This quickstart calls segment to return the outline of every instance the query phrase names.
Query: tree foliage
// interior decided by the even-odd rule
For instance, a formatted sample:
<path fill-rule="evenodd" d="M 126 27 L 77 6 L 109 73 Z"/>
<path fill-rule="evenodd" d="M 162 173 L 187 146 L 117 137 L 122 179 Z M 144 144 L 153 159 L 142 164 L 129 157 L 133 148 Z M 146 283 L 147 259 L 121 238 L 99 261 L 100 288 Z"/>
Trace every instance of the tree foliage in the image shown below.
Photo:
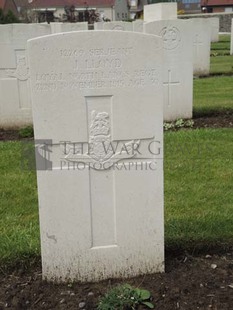
<path fill-rule="evenodd" d="M 7 24 L 14 23 L 18 23 L 20 22 L 18 18 L 17 18 L 10 9 L 5 15 L 2 9 L 0 9 L 0 24 Z"/>
<path fill-rule="evenodd" d="M 96 22 L 100 21 L 100 17 L 96 10 L 88 10 L 88 8 L 84 9 L 83 11 L 77 12 L 75 10 L 75 6 L 71 5 L 73 6 L 66 6 L 64 7 L 65 13 L 63 19 L 64 17 L 65 21 L 72 22 L 88 22 L 88 24 L 94 24 L 94 22 Z"/>

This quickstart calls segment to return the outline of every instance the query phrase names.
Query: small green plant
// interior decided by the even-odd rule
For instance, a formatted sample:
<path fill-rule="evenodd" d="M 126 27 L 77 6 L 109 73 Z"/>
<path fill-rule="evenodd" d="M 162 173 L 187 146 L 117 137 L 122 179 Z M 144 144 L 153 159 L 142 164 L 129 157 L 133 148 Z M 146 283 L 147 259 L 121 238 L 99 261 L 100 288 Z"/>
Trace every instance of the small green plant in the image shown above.
<path fill-rule="evenodd" d="M 131 286 L 128 284 L 122 284 L 124 285 L 119 285 L 113 288 L 108 292 L 101 298 L 97 309 L 100 310 L 134 310 L 138 309 L 139 306 L 142 305 L 150 309 L 154 309 L 154 305 L 150 302 L 151 295 L 149 291 L 143 289 L 135 288 Z"/>
<path fill-rule="evenodd" d="M 194 124 L 194 121 L 192 120 L 186 120 L 185 123 L 185 127 L 187 127 L 192 128 Z"/>
<path fill-rule="evenodd" d="M 174 127 L 174 123 L 170 122 L 172 123 L 165 122 L 163 126 L 164 126 L 164 129 L 165 131 L 169 130 L 174 129 L 175 125 Z"/>
<path fill-rule="evenodd" d="M 176 121 L 172 122 L 165 122 L 163 125 L 165 131 L 178 129 L 181 128 L 192 128 L 194 124 L 194 121 L 193 120 L 189 120 L 177 119 Z"/>
<path fill-rule="evenodd" d="M 212 52 L 211 51 L 210 56 L 214 57 L 218 56 L 218 53 L 216 52 Z"/>
<path fill-rule="evenodd" d="M 19 130 L 19 136 L 22 138 L 32 138 L 34 134 L 33 127 L 31 126 L 26 126 L 28 127 L 24 127 Z"/>
<path fill-rule="evenodd" d="M 183 119 L 178 119 L 177 121 L 176 119 L 175 126 L 177 128 L 181 128 L 185 126 L 185 123 Z"/>
<path fill-rule="evenodd" d="M 10 9 L 5 15 L 2 9 L 0 9 L 0 24 L 7 24 L 14 23 L 18 23 L 20 22 L 18 18 L 17 18 Z"/>

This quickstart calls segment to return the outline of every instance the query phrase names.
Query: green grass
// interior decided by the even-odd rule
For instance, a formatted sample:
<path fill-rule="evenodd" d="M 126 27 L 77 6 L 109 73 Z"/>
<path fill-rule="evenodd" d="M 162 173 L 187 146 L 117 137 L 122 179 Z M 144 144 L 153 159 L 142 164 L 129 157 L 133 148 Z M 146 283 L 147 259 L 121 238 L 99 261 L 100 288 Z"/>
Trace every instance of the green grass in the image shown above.
<path fill-rule="evenodd" d="M 17 142 L 0 142 L 0 171 L 1 175 L 0 180 L 0 262 L 23 260 L 30 256 L 39 256 L 39 239 L 38 216 L 37 190 L 36 185 L 36 178 L 35 173 L 21 170 L 21 143 Z"/>
<path fill-rule="evenodd" d="M 219 42 L 215 42 L 211 43 L 211 54 L 217 53 L 217 55 L 224 55 L 228 54 L 229 56 L 230 50 L 230 35 L 220 35 L 219 40 Z"/>
<path fill-rule="evenodd" d="M 211 78 L 194 79 L 194 115 L 207 114 L 218 111 L 231 110 L 233 111 L 233 77 L 209 77 Z"/>
<path fill-rule="evenodd" d="M 220 40 L 219 42 L 215 42 L 211 44 L 211 55 L 217 57 L 211 57 L 210 62 L 210 73 L 213 74 L 232 74 L 233 76 L 233 56 L 230 56 L 230 35 L 222 35 L 220 36 Z"/>
<path fill-rule="evenodd" d="M 221 35 L 220 38 L 219 42 L 217 42 L 211 43 L 211 56 L 217 56 L 215 57 L 211 57 L 210 64 L 211 64 L 210 71 L 211 74 L 221 74 L 219 73 L 228 74 L 233 74 L 233 56 L 230 56 L 230 35 Z"/>
<path fill-rule="evenodd" d="M 165 137 L 165 216 L 166 246 L 171 247 L 181 247 L 187 249 L 191 247 L 214 245 L 221 243 L 233 244 L 233 196 L 232 192 L 233 176 L 233 130 L 229 129 L 203 130 L 190 130 L 174 132 L 166 132 Z M 0 191 L 1 195 L 0 214 L 0 265 L 7 264 L 13 264 L 18 261 L 26 261 L 34 257 L 39 257 L 40 253 L 36 177 L 34 172 L 22 171 L 20 167 L 20 142 L 0 142 Z"/>
<path fill-rule="evenodd" d="M 217 76 L 211 76 L 207 78 L 194 79 L 194 114 L 196 116 L 229 110 L 233 111 L 233 56 L 217 56 L 215 57 L 211 57 L 210 62 L 210 73 Z M 229 51 L 229 35 L 221 35 L 220 38 L 220 42 L 212 43 L 212 48 L 219 49 L 224 49 L 227 47 Z"/>
<path fill-rule="evenodd" d="M 215 246 L 220 243 L 224 244 L 233 245 L 233 194 L 232 190 L 233 178 L 233 129 L 203 129 L 199 130 L 172 132 L 167 132 L 165 136 L 165 213 L 166 246 L 173 247 L 189 248 Z"/>
<path fill-rule="evenodd" d="M 210 62 L 210 73 L 213 74 L 232 74 L 233 76 L 233 56 L 219 56 L 215 57 L 211 57 Z"/>

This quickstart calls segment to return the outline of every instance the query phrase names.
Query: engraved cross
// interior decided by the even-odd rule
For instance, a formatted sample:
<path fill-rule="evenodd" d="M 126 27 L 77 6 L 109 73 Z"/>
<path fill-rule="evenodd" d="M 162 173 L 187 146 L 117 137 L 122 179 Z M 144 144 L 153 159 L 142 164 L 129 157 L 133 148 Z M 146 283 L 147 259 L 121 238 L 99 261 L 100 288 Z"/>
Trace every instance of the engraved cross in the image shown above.
<path fill-rule="evenodd" d="M 87 106 L 87 123 L 88 143 L 83 143 L 86 144 L 84 153 L 73 154 L 72 150 L 75 147 L 71 147 L 71 152 L 65 156 L 65 160 L 79 164 L 82 163 L 85 168 L 81 170 L 88 170 L 89 186 L 89 194 L 90 212 L 91 242 L 90 249 L 95 250 L 107 248 L 117 247 L 116 209 L 115 184 L 115 170 L 110 168 L 119 161 L 133 158 L 135 157 L 134 150 L 140 141 L 130 140 L 132 141 L 112 141 L 113 128 L 111 96 L 104 97 L 88 97 L 86 102 Z"/>
<path fill-rule="evenodd" d="M 195 52 L 197 56 L 199 50 L 199 46 L 203 45 L 203 42 L 199 40 L 199 34 L 197 34 L 196 33 L 195 38 L 193 42 L 195 47 Z"/>
<path fill-rule="evenodd" d="M 163 82 L 163 84 L 166 88 L 167 86 L 167 103 L 170 108 L 171 105 L 172 90 L 171 88 L 172 86 L 176 86 L 180 84 L 180 82 L 178 81 L 172 81 L 172 76 L 170 68 L 168 71 L 168 80 L 167 82 Z"/>

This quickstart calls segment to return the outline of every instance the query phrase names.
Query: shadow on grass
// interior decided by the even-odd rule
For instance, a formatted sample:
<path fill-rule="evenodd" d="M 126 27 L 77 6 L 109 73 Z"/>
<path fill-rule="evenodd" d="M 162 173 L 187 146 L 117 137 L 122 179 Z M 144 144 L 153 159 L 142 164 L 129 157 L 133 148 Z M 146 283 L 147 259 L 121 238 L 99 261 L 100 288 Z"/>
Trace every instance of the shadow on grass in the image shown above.
<path fill-rule="evenodd" d="M 25 255 L 15 259 L 10 260 L 8 259 L 0 261 L 0 277 L 1 275 L 5 275 L 11 273 L 12 273 L 17 270 L 19 272 L 20 272 L 24 273 L 33 269 L 36 267 L 41 267 L 41 256 L 35 255 L 26 255 L 25 253 Z"/>
<path fill-rule="evenodd" d="M 204 117 L 226 117 L 233 116 L 233 108 L 215 108 L 199 107 L 194 107 L 193 112 L 193 119 Z"/>

